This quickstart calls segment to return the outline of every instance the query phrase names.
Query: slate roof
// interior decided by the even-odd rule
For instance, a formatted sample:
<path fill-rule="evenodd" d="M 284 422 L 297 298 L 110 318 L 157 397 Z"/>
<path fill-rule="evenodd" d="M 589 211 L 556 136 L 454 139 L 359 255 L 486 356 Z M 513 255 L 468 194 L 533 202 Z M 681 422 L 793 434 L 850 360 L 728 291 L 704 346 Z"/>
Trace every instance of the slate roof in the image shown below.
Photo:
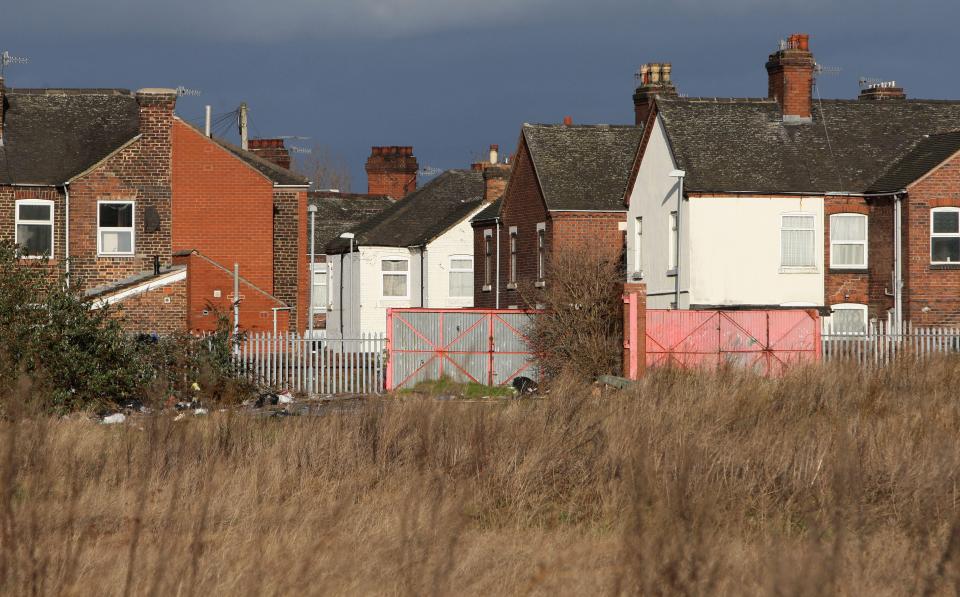
<path fill-rule="evenodd" d="M 466 217 L 481 205 L 485 188 L 482 172 L 463 170 L 448 170 L 378 214 L 353 227 L 350 231 L 355 234 L 354 245 L 408 247 L 425 245 Z M 327 244 L 326 250 L 329 255 L 348 251 L 349 242 L 339 238 Z"/>
<path fill-rule="evenodd" d="M 642 135 L 642 127 L 602 125 L 551 125 L 523 124 L 523 134 L 537 173 L 548 209 L 552 211 L 625 211 L 623 200 L 631 170 Z"/>
<path fill-rule="evenodd" d="M 310 203 L 317 206 L 315 237 L 315 249 L 318 254 L 323 254 L 325 246 L 331 241 L 338 238 L 340 234 L 350 229 L 394 204 L 394 200 L 386 196 L 359 194 L 341 193 L 326 191 L 318 191 L 309 193 L 308 198 Z"/>
<path fill-rule="evenodd" d="M 771 99 L 658 98 L 657 105 L 679 168 L 686 171 L 685 188 L 689 191 L 788 193 L 860 192 L 869 189 L 877 178 L 910 150 L 921 135 L 947 132 L 960 128 L 960 102 L 928 100 L 892 100 L 888 101 L 826 100 L 813 102 L 813 122 L 804 124 L 783 124 L 779 104 Z"/>
<path fill-rule="evenodd" d="M 919 140 L 909 152 L 896 162 L 876 181 L 868 188 L 868 192 L 883 192 L 904 190 L 909 185 L 929 172 L 955 154 L 960 151 L 960 130 L 954 132 L 925 136 Z"/>
<path fill-rule="evenodd" d="M 471 219 L 471 223 L 477 224 L 478 223 L 489 222 L 499 218 L 502 201 L 502 197 L 492 202 L 485 208 L 479 212 Z"/>
<path fill-rule="evenodd" d="M 135 99 L 128 89 L 6 89 L 6 107 L 3 126 L 3 144 L 0 148 L 0 184 L 24 184 L 61 185 L 90 167 L 139 134 L 138 106 Z"/>

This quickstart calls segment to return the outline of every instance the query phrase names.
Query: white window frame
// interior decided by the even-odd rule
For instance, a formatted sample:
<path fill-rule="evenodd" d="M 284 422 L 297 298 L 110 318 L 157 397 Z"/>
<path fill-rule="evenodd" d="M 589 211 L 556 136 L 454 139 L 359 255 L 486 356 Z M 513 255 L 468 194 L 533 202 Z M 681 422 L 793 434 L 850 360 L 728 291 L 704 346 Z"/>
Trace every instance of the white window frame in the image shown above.
<path fill-rule="evenodd" d="M 786 212 L 780 214 L 779 256 L 780 273 L 817 273 L 819 270 L 817 266 L 817 242 L 816 213 L 810 212 Z M 792 228 L 788 230 L 809 230 L 813 232 L 812 250 L 813 252 L 812 260 L 812 265 L 783 265 L 783 245 L 784 219 L 787 217 L 797 217 L 802 216 L 811 218 L 813 223 L 811 228 Z"/>
<path fill-rule="evenodd" d="M 843 212 L 830 215 L 830 269 L 867 269 L 869 260 L 868 252 L 869 248 L 868 242 L 869 238 L 869 216 L 853 212 Z M 848 240 L 834 241 L 834 219 L 839 217 L 856 217 L 863 218 L 864 222 L 864 241 L 850 241 Z M 864 258 L 862 264 L 835 264 L 834 257 L 836 253 L 834 249 L 834 245 L 862 245 Z M 814 230 L 814 244 L 816 244 L 816 236 Z M 814 259 L 816 259 L 816 251 L 814 251 Z"/>
<path fill-rule="evenodd" d="M 519 245 L 519 239 L 518 228 L 514 226 L 509 228 L 508 234 L 509 260 L 510 265 L 508 289 L 516 289 L 517 285 L 517 257 Z"/>
<path fill-rule="evenodd" d="M 486 229 L 483 236 L 484 242 L 484 283 L 482 287 L 482 291 L 491 291 L 493 275 L 493 254 L 494 250 L 493 241 L 493 231 L 490 229 Z"/>
<path fill-rule="evenodd" d="M 136 255 L 136 202 L 133 200 L 97 200 L 97 227 L 96 231 L 98 256 L 117 257 L 128 257 Z M 131 223 L 130 227 L 102 227 L 100 224 L 100 207 L 105 204 L 120 205 L 130 204 L 131 208 Z M 129 231 L 131 235 L 131 250 L 128 252 L 104 252 L 102 245 L 102 232 L 125 232 Z"/>
<path fill-rule="evenodd" d="M 960 224 L 958 224 L 958 232 L 954 233 L 934 233 L 934 214 L 952 212 L 956 213 L 960 212 L 960 208 L 954 207 L 937 207 L 930 210 L 929 230 L 930 234 L 929 251 L 930 264 L 935 265 L 960 265 L 960 261 L 953 262 L 949 261 L 933 261 L 933 242 L 934 238 L 960 238 Z M 957 218 L 960 219 L 960 214 Z"/>
<path fill-rule="evenodd" d="M 49 225 L 51 234 L 50 250 L 48 255 L 28 255 L 18 254 L 18 257 L 24 259 L 31 259 L 54 258 L 54 254 L 56 242 L 55 229 L 55 206 L 53 200 L 33 199 L 15 200 L 15 223 L 14 227 L 15 243 L 19 251 L 20 242 L 18 229 L 20 225 Z M 19 207 L 22 205 L 48 206 L 50 215 L 49 220 L 45 221 L 41 220 L 21 220 Z"/>
<path fill-rule="evenodd" d="M 327 263 L 314 263 L 312 267 L 311 283 L 312 287 L 312 296 L 315 303 L 317 298 L 316 293 L 317 290 L 316 277 L 318 273 L 323 273 L 326 281 L 325 285 L 326 291 L 326 297 L 320 306 L 315 304 L 313 308 L 315 313 L 322 311 L 328 311 L 330 303 L 330 271 Z"/>
<path fill-rule="evenodd" d="M 678 247 L 678 211 L 670 211 L 668 215 L 668 275 L 676 275 L 678 261 L 677 257 Z"/>
<path fill-rule="evenodd" d="M 545 281 L 545 272 L 546 268 L 545 255 L 545 245 L 546 241 L 545 232 L 545 222 L 537 224 L 536 228 L 537 232 L 537 266 L 538 270 L 537 281 L 541 283 Z"/>
<path fill-rule="evenodd" d="M 860 336 L 865 335 L 869 330 L 868 306 L 866 304 L 852 303 L 840 303 L 831 305 L 831 313 L 828 325 L 829 335 L 841 335 Z M 861 311 L 864 325 L 864 333 L 848 332 L 837 332 L 833 330 L 833 322 L 832 320 L 833 312 L 843 310 L 857 310 Z"/>
<path fill-rule="evenodd" d="M 460 299 L 473 297 L 473 291 L 468 295 L 454 295 L 451 288 L 452 276 L 455 273 L 469 273 L 472 282 L 474 279 L 474 259 L 472 255 L 460 254 L 456 255 L 451 255 L 449 259 L 448 280 L 448 295 L 452 298 L 456 298 Z M 461 268 L 455 268 L 453 264 L 454 260 L 468 260 L 472 263 L 469 269 Z"/>
<path fill-rule="evenodd" d="M 402 300 L 409 299 L 411 290 L 410 285 L 410 258 L 405 256 L 382 256 L 379 258 L 380 268 L 380 295 L 383 300 Z M 406 279 L 405 284 L 406 294 L 402 296 L 387 296 L 384 292 L 384 280 L 386 275 L 393 275 L 395 276 L 404 275 Z M 387 271 L 383 270 L 383 261 L 404 261 L 408 264 L 406 271 Z"/>

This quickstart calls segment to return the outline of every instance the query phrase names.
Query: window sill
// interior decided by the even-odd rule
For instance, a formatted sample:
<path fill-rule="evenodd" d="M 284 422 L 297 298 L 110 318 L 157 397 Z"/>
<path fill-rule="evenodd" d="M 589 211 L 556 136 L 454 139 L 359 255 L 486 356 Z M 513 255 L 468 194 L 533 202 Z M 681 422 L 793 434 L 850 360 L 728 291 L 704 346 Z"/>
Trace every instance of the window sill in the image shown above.
<path fill-rule="evenodd" d="M 828 273 L 833 274 L 870 274 L 870 269 L 863 267 L 853 267 L 849 268 L 841 267 L 832 267 L 828 269 Z"/>
<path fill-rule="evenodd" d="M 484 285 L 481 287 L 481 291 L 484 292 L 491 292 L 492 290 L 492 286 L 490 285 Z"/>
<path fill-rule="evenodd" d="M 59 264 L 59 260 L 54 258 L 34 257 L 20 257 L 16 260 L 20 265 L 31 266 L 55 266 Z"/>
<path fill-rule="evenodd" d="M 509 290 L 517 290 L 518 287 L 516 283 L 509 283 L 506 285 L 506 289 Z"/>
<path fill-rule="evenodd" d="M 534 285 L 537 288 L 543 288 L 547 285 L 546 284 L 544 280 L 538 280 L 540 281 L 536 281 Z"/>
<path fill-rule="evenodd" d="M 943 270 L 960 270 L 960 263 L 938 263 L 936 264 L 930 264 L 930 271 Z"/>
<path fill-rule="evenodd" d="M 779 274 L 815 274 L 819 273 L 818 268 L 814 267 L 779 267 Z"/>
<path fill-rule="evenodd" d="M 670 269 L 666 272 L 666 276 L 671 277 L 676 277 L 677 275 L 677 268 L 672 268 L 674 269 Z"/>
<path fill-rule="evenodd" d="M 98 253 L 97 256 L 98 259 L 131 259 L 136 257 L 136 254 L 133 253 L 129 254 L 108 254 Z"/>

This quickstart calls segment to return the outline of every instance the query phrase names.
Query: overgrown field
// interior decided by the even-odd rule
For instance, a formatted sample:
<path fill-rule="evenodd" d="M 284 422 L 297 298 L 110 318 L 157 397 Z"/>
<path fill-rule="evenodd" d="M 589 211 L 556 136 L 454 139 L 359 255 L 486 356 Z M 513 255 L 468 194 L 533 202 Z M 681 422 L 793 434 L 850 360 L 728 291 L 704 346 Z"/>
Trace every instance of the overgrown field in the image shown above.
<path fill-rule="evenodd" d="M 560 381 L 542 399 L 463 402 L 403 397 L 370 400 L 323 416 L 264 420 L 230 412 L 178 421 L 162 414 L 115 426 L 15 413 L 0 429 L 0 594 L 135 595 L 271 595 L 348 594 L 457 595 L 706 594 L 861 595 L 956 594 L 960 581 L 960 524 L 958 518 L 960 454 L 960 358 L 869 374 L 841 366 L 797 371 L 778 381 L 734 373 L 707 375 L 662 371 L 628 392 Z M 14 406 L 33 390 L 26 384 L 2 397 Z"/>

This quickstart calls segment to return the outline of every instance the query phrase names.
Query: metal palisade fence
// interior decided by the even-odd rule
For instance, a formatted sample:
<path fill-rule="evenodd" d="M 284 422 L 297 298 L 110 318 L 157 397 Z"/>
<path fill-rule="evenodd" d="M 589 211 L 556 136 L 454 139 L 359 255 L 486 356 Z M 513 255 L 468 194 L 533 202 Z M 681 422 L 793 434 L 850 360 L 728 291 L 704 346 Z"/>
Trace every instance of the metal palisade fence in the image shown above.
<path fill-rule="evenodd" d="M 235 348 L 234 358 L 242 373 L 253 381 L 266 386 L 315 394 L 379 393 L 384 390 L 386 340 L 382 334 L 364 334 L 355 339 L 312 338 L 293 333 L 255 333 L 246 335 Z"/>
<path fill-rule="evenodd" d="M 934 355 L 960 352 L 960 328 L 950 327 L 919 327 L 905 321 L 898 326 L 893 320 L 884 321 L 876 320 L 870 322 L 865 333 L 846 333 L 833 331 L 825 320 L 821 335 L 823 361 L 836 361 L 840 360 L 854 362 L 864 366 L 881 366 L 886 365 L 899 358 L 923 359 Z"/>

